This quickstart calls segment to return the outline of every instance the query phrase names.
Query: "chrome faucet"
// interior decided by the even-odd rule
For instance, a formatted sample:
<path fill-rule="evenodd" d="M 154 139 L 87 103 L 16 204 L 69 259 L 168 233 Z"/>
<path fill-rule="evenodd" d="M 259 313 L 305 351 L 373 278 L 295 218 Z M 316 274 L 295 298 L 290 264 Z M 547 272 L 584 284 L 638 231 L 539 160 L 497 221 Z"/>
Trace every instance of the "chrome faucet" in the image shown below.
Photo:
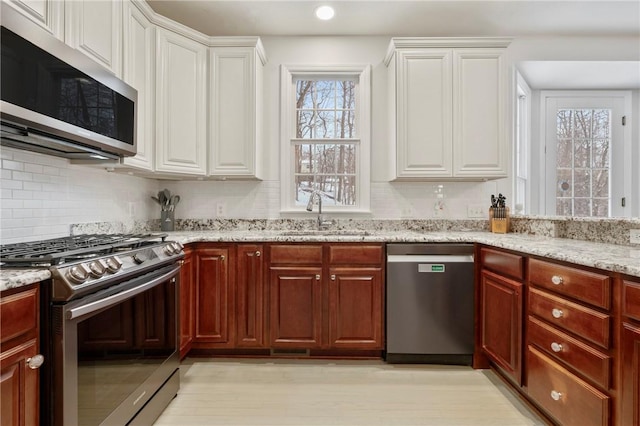
<path fill-rule="evenodd" d="M 322 192 L 318 190 L 313 190 L 313 191 L 310 197 L 307 205 L 306 210 L 310 212 L 313 211 L 314 200 L 317 198 L 318 202 L 318 216 L 317 221 L 318 229 L 322 229 L 328 226 L 333 225 L 333 220 L 324 220 L 322 213 Z"/>

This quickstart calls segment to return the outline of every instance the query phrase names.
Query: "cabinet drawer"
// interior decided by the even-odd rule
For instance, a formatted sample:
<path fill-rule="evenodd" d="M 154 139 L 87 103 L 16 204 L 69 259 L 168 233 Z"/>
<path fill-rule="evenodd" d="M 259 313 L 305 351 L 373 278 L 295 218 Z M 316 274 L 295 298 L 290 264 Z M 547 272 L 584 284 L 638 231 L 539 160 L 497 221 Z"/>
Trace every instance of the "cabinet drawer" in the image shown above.
<path fill-rule="evenodd" d="M 322 245 L 308 245 L 286 244 L 270 245 L 270 260 L 271 264 L 322 264 Z"/>
<path fill-rule="evenodd" d="M 562 294 L 607 310 L 611 308 L 611 280 L 608 276 L 587 271 L 575 268 L 556 264 L 535 259 L 529 259 L 528 274 L 530 283 L 543 287 Z"/>
<path fill-rule="evenodd" d="M 3 343 L 20 336 L 24 334 L 31 333 L 30 338 L 36 337 L 38 321 L 38 288 L 32 288 L 0 299 L 0 312 L 1 336 L 0 341 Z"/>
<path fill-rule="evenodd" d="M 482 267 L 493 271 L 519 280 L 523 279 L 524 271 L 524 257 L 517 255 L 503 252 L 496 250 L 485 248 L 480 249 L 480 258 Z"/>
<path fill-rule="evenodd" d="M 633 282 L 629 281 L 623 281 L 623 315 L 640 321 L 640 283 Z"/>
<path fill-rule="evenodd" d="M 329 248 L 329 263 L 333 265 L 366 264 L 379 265 L 383 262 L 383 250 L 381 245 L 354 244 L 352 245 L 331 245 Z"/>
<path fill-rule="evenodd" d="M 571 367 L 585 376 L 592 380 L 598 385 L 605 389 L 609 389 L 611 374 L 611 357 L 596 350 L 591 347 L 553 327 L 552 327 L 529 315 L 528 328 L 528 337 L 529 343 L 534 344 L 544 351 L 547 354 L 564 362 Z"/>
<path fill-rule="evenodd" d="M 571 373 L 533 347 L 528 345 L 527 359 L 528 363 L 528 394 L 537 404 L 563 425 L 569 426 L 608 425 L 610 416 L 610 398 L 606 395 Z"/>
<path fill-rule="evenodd" d="M 610 348 L 610 340 L 611 318 L 609 315 L 602 313 L 539 290 L 533 288 L 529 288 L 528 307 L 528 312 L 535 315 L 556 326 L 569 331 L 577 335 L 606 349 Z"/>

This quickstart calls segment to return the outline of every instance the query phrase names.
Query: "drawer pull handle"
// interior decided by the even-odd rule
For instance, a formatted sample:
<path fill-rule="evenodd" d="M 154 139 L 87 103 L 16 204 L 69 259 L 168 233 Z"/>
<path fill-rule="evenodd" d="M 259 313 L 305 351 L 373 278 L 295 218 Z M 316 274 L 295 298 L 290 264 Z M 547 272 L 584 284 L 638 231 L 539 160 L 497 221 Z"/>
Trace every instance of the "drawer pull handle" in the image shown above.
<path fill-rule="evenodd" d="M 563 345 L 556 342 L 552 342 L 551 345 L 551 347 L 552 351 L 557 353 L 562 351 L 563 349 Z"/>
<path fill-rule="evenodd" d="M 562 310 L 560 309 L 555 308 L 553 309 L 552 310 L 552 316 L 557 319 L 563 317 L 564 314 Z"/>
<path fill-rule="evenodd" d="M 560 276 L 555 275 L 553 276 L 552 276 L 551 280 L 554 285 L 559 285 L 563 283 L 563 278 Z"/>
<path fill-rule="evenodd" d="M 555 401 L 559 401 L 562 397 L 563 396 L 562 393 L 555 390 L 552 390 L 550 394 L 551 398 Z"/>
<path fill-rule="evenodd" d="M 320 279 L 320 274 L 317 274 L 315 277 L 315 278 L 318 282 Z"/>
<path fill-rule="evenodd" d="M 32 357 L 28 358 L 27 358 L 26 362 L 29 368 L 34 370 L 39 368 L 44 362 L 44 356 L 40 354 L 38 354 Z"/>
<path fill-rule="evenodd" d="M 334 281 L 336 280 L 336 275 L 334 274 L 331 275 L 331 280 Z"/>

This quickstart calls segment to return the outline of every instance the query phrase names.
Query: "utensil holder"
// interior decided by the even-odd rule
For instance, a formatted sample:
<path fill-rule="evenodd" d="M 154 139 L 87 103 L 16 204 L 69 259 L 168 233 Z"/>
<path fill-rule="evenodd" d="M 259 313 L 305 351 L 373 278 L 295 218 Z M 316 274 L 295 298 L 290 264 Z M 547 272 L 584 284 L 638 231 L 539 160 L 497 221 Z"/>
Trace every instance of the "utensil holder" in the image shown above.
<path fill-rule="evenodd" d="M 489 211 L 490 227 L 491 232 L 496 233 L 505 233 L 509 232 L 510 224 L 510 212 L 508 207 L 502 208 L 495 208 L 491 207 Z"/>
<path fill-rule="evenodd" d="M 161 213 L 161 231 L 173 231 L 174 229 L 175 218 L 174 215 L 175 211 L 168 211 L 162 210 Z"/>

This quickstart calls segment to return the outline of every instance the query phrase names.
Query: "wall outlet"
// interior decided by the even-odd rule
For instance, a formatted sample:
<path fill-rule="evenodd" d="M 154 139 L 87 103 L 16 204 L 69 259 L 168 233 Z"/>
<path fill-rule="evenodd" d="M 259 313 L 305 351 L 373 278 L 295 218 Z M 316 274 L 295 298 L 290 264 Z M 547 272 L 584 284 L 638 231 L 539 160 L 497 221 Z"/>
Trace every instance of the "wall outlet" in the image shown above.
<path fill-rule="evenodd" d="M 484 205 L 480 204 L 469 204 L 467 207 L 467 217 L 470 218 L 488 218 L 489 212 L 488 214 L 488 209 L 486 209 Z"/>
<path fill-rule="evenodd" d="M 217 203 L 216 208 L 216 217 L 222 217 L 226 216 L 226 203 L 220 202 L 222 203 Z"/>
<path fill-rule="evenodd" d="M 640 244 L 640 229 L 631 229 L 630 232 L 630 243 L 633 244 Z"/>

